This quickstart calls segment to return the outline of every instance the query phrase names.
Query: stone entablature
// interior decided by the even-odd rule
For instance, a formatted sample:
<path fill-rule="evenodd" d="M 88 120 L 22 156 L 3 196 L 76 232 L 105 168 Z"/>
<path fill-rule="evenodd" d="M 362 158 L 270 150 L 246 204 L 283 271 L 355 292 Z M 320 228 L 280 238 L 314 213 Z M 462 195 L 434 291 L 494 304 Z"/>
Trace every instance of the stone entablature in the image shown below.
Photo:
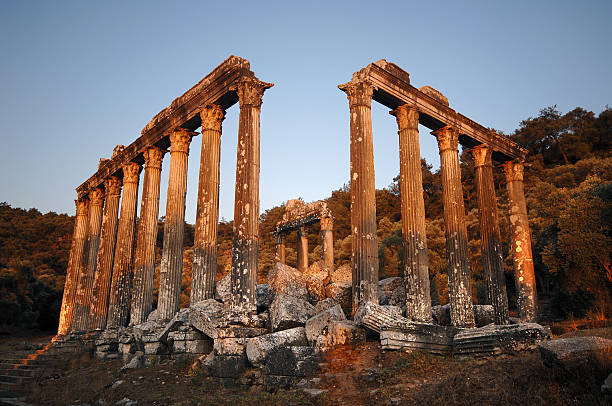
<path fill-rule="evenodd" d="M 300 199 L 292 199 L 287 201 L 284 215 L 281 221 L 277 223 L 275 233 L 279 233 L 293 230 L 301 226 L 312 224 L 325 218 L 333 218 L 331 211 L 327 206 L 327 203 L 323 201 L 317 201 L 307 204 Z"/>
<path fill-rule="evenodd" d="M 158 113 L 141 131 L 141 136 L 129 145 L 114 149 L 112 159 L 101 164 L 99 170 L 77 188 L 78 197 L 86 195 L 89 190 L 103 183 L 106 178 L 120 172 L 121 166 L 132 161 L 143 164 L 142 154 L 149 147 L 156 146 L 167 150 L 170 144 L 166 134 L 179 127 L 192 131 L 201 126 L 200 111 L 203 106 L 217 104 L 225 110 L 238 102 L 237 85 L 241 78 L 254 78 L 254 74 L 250 69 L 250 63 L 245 59 L 232 55 L 190 89 L 173 101 L 169 106 Z"/>
<path fill-rule="evenodd" d="M 368 65 L 353 74 L 351 82 L 341 85 L 341 89 L 353 82 L 366 82 L 373 87 L 373 94 L 372 99 L 393 110 L 400 105 L 405 104 L 416 106 L 420 112 L 420 123 L 432 129 L 438 129 L 446 125 L 454 127 L 458 131 L 461 142 L 464 146 L 472 147 L 483 144 L 489 146 L 493 151 L 494 158 L 501 161 L 516 159 L 523 160 L 527 154 L 527 150 L 506 137 L 496 133 L 450 108 L 448 104 L 448 99 L 438 91 L 430 87 L 425 91 L 416 88 L 410 84 L 409 74 L 396 65 L 383 59 Z"/>

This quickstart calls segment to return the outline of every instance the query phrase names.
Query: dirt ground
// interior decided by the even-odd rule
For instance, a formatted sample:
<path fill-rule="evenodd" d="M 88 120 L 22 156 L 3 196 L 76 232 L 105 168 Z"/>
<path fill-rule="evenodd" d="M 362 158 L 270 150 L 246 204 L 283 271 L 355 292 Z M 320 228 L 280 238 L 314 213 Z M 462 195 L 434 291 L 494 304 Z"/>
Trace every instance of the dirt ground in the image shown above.
<path fill-rule="evenodd" d="M 258 387 L 224 387 L 197 370 L 191 370 L 188 362 L 179 360 L 166 362 L 155 367 L 120 371 L 121 361 L 99 361 L 88 358 L 77 359 L 70 369 L 49 370 L 31 387 L 27 402 L 38 405 L 56 405 L 99 404 L 112 405 L 124 398 L 138 401 L 138 405 L 355 405 L 541 405 L 611 405 L 612 399 L 601 394 L 600 386 L 612 369 L 612 360 L 592 360 L 578 369 L 569 371 L 549 368 L 543 365 L 538 351 L 529 351 L 489 358 L 464 360 L 434 356 L 418 352 L 381 351 L 378 342 L 372 341 L 355 348 L 339 348 L 326 355 L 323 369 L 319 375 L 320 382 L 314 386 L 328 391 L 314 397 L 302 390 L 280 391 L 271 395 Z M 595 335 L 612 338 L 612 327 L 568 333 L 562 336 Z M 0 350 L 8 347 L 0 342 Z"/>

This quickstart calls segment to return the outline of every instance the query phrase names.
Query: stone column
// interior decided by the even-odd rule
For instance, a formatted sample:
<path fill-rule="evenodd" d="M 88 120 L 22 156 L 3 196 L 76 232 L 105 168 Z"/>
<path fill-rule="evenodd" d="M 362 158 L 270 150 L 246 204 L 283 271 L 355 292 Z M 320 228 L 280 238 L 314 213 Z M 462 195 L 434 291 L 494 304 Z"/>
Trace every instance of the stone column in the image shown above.
<path fill-rule="evenodd" d="M 297 241 L 298 239 L 297 254 L 298 270 L 303 273 L 307 270 L 309 265 L 308 262 L 308 240 L 304 230 L 304 226 L 300 226 L 297 230 Z"/>
<path fill-rule="evenodd" d="M 134 258 L 134 271 L 130 317 L 130 325 L 136 325 L 144 322 L 152 309 L 154 272 L 155 264 L 155 249 L 157 234 L 157 228 L 159 215 L 160 179 L 162 162 L 165 151 L 155 147 L 150 147 L 144 153 L 145 167 L 140 215 L 136 238 L 137 242 Z"/>
<path fill-rule="evenodd" d="M 321 233 L 322 247 L 322 259 L 324 264 L 327 268 L 330 273 L 333 272 L 334 266 L 333 229 L 333 217 L 325 217 L 320 220 Z"/>
<path fill-rule="evenodd" d="M 90 310 L 90 323 L 89 328 L 92 330 L 102 330 L 105 328 L 108 309 L 108 303 L 114 258 L 118 221 L 119 204 L 121 192 L 121 179 L 114 177 L 110 177 L 105 182 L 106 195 L 99 249 L 97 260 L 97 270 L 94 281 L 93 290 L 93 298 Z"/>
<path fill-rule="evenodd" d="M 123 175 L 123 191 L 117 235 L 117 239 L 113 266 L 107 323 L 106 329 L 127 326 L 130 307 L 129 308 L 133 257 L 133 252 L 136 216 L 139 174 L 141 169 L 139 164 L 131 162 L 122 167 Z"/>
<path fill-rule="evenodd" d="M 183 247 L 186 187 L 189 147 L 190 143 L 195 133 L 180 128 L 173 131 L 170 135 L 170 149 L 171 157 L 164 231 L 163 250 L 160 268 L 160 280 L 157 310 L 161 319 L 168 320 L 172 318 L 179 309 L 183 263 Z"/>
<path fill-rule="evenodd" d="M 414 106 L 402 105 L 390 113 L 396 117 L 399 131 L 400 171 L 400 182 L 402 233 L 405 256 L 404 271 L 404 280 L 406 295 L 406 317 L 411 320 L 422 322 L 431 322 L 432 318 L 427 245 L 421 162 L 418 127 L 419 121 L 419 110 Z"/>
<path fill-rule="evenodd" d="M 524 322 L 532 322 L 536 321 L 537 303 L 537 295 L 533 261 L 531 239 L 524 192 L 523 176 L 524 166 L 522 162 L 511 161 L 503 163 L 506 176 L 508 193 L 510 226 L 512 235 L 512 250 L 517 296 L 517 305 L 520 320 Z"/>
<path fill-rule="evenodd" d="M 467 230 L 465 220 L 465 212 L 458 151 L 458 132 L 453 128 L 447 126 L 431 133 L 437 137 L 440 152 L 443 195 L 444 213 L 449 291 L 451 318 L 452 325 L 459 327 L 471 327 L 475 326 L 471 288 L 471 273 L 467 245 Z"/>
<path fill-rule="evenodd" d="M 88 218 L 87 236 L 84 261 L 84 268 L 80 275 L 74 319 L 73 327 L 73 331 L 87 331 L 89 322 L 89 312 L 93 295 L 93 284 L 94 276 L 96 272 L 97 258 L 100 240 L 100 235 L 102 218 L 104 201 L 104 189 L 100 187 L 90 191 L 90 200 Z"/>
<path fill-rule="evenodd" d="M 353 314 L 359 306 L 367 302 L 378 303 L 378 249 L 376 215 L 375 182 L 371 112 L 371 103 L 373 91 L 373 86 L 367 82 L 359 81 L 353 81 L 339 87 L 347 93 L 350 110 L 350 180 L 352 247 L 352 276 Z"/>
<path fill-rule="evenodd" d="M 217 254 L 216 249 L 218 226 L 219 196 L 219 175 L 221 125 L 224 118 L 224 111 L 219 105 L 212 105 L 202 109 L 200 113 L 202 125 L 202 143 L 200 165 L 198 197 L 194 242 L 194 252 L 191 295 L 190 303 L 194 304 L 205 299 L 214 299 L 217 267 Z"/>
<path fill-rule="evenodd" d="M 76 210 L 76 215 L 69 259 L 67 269 L 58 329 L 57 335 L 65 335 L 70 331 L 73 319 L 76 292 L 79 279 L 80 266 L 82 262 L 86 238 L 87 226 L 87 217 L 89 200 L 85 198 L 75 200 Z"/>
<path fill-rule="evenodd" d="M 479 216 L 483 270 L 484 270 L 488 301 L 494 308 L 495 324 L 501 325 L 509 324 L 509 316 L 507 295 L 505 281 L 503 256 L 501 244 L 501 239 L 497 211 L 497 203 L 493 175 L 491 149 L 484 146 L 480 146 L 472 150 L 475 162 L 475 178 L 478 194 Z"/>
<path fill-rule="evenodd" d="M 266 89 L 274 85 L 262 82 L 254 78 L 244 78 L 237 84 L 237 92 L 240 106 L 238 139 L 233 236 L 231 284 L 233 294 L 231 303 L 235 307 L 247 312 L 256 312 L 256 292 L 258 257 L 259 180 L 260 156 L 260 114 L 263 94 Z"/>
<path fill-rule="evenodd" d="M 285 241 L 286 237 L 284 233 L 276 233 L 275 237 L 276 247 L 276 262 L 281 262 L 279 263 L 285 264 L 286 262 L 285 247 Z"/>

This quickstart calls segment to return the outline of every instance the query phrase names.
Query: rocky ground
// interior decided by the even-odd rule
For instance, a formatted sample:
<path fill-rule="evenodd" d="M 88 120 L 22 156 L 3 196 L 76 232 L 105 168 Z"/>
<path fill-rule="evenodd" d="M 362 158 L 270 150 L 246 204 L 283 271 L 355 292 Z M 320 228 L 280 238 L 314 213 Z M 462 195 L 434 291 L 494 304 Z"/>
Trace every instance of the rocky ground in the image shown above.
<path fill-rule="evenodd" d="M 550 368 L 543 364 L 539 351 L 533 350 L 495 357 L 463 360 L 415 352 L 410 354 L 396 351 L 381 351 L 378 340 L 352 347 L 339 347 L 326 354 L 320 373 L 315 377 L 300 383 L 303 388 L 273 393 L 265 392 L 261 387 L 223 386 L 200 370 L 191 368 L 186 360 L 171 360 L 153 367 L 121 371 L 120 361 L 103 361 L 81 358 L 70 369 L 49 370 L 30 387 L 27 402 L 39 405 L 117 404 L 160 405 L 333 405 L 340 404 L 363 405 L 375 404 L 404 405 L 414 404 L 445 405 L 605 405 L 612 404 L 612 398 L 601 393 L 601 385 L 611 371 L 611 359 L 592 359 L 572 369 Z M 600 329 L 578 331 L 563 336 L 593 335 L 612 338 L 612 327 Z"/>

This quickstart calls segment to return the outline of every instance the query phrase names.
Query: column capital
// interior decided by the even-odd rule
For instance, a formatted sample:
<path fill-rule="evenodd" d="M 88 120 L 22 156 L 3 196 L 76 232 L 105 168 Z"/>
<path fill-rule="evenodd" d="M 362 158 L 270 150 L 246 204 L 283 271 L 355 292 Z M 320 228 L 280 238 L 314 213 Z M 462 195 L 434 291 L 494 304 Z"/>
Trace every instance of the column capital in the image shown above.
<path fill-rule="evenodd" d="M 322 217 L 320 221 L 320 226 L 322 231 L 332 231 L 333 229 L 333 218 L 331 217 Z"/>
<path fill-rule="evenodd" d="M 83 217 L 87 216 L 89 200 L 86 198 L 80 198 L 75 200 L 76 210 L 76 216 L 79 217 Z"/>
<path fill-rule="evenodd" d="M 122 166 L 123 176 L 123 184 L 132 183 L 138 183 L 139 174 L 141 169 L 141 165 L 133 162 L 129 162 L 128 164 Z"/>
<path fill-rule="evenodd" d="M 119 144 L 114 147 L 113 152 L 111 158 L 112 159 L 116 157 L 118 155 L 124 150 L 125 150 L 126 146 Z"/>
<path fill-rule="evenodd" d="M 417 107 L 404 104 L 399 106 L 395 109 L 388 113 L 396 117 L 397 124 L 400 131 L 404 129 L 418 129 L 419 119 L 419 111 Z"/>
<path fill-rule="evenodd" d="M 103 187 L 102 188 L 101 186 L 94 189 L 89 192 L 90 201 L 90 205 L 93 206 L 100 206 L 103 204 L 104 200 L 105 193 Z"/>
<path fill-rule="evenodd" d="M 143 153 L 145 164 L 145 168 L 154 168 L 161 169 L 164 153 L 165 155 L 166 151 L 156 147 L 148 147 Z"/>
<path fill-rule="evenodd" d="M 492 150 L 488 147 L 484 145 L 479 145 L 471 150 L 474 157 L 474 163 L 475 167 L 486 166 L 492 166 Z"/>
<path fill-rule="evenodd" d="M 458 131 L 454 128 L 450 126 L 446 126 L 431 132 L 437 139 L 440 152 L 448 150 L 453 150 L 458 151 Z"/>
<path fill-rule="evenodd" d="M 189 153 L 189 147 L 192 137 L 198 134 L 183 128 L 178 128 L 171 132 L 169 136 L 171 145 L 170 150 L 171 153 L 176 152 L 180 152 Z"/>
<path fill-rule="evenodd" d="M 200 115 L 201 121 L 202 131 L 207 130 L 221 131 L 221 124 L 225 117 L 225 111 L 218 105 L 214 104 L 212 105 L 208 105 L 200 109 Z"/>
<path fill-rule="evenodd" d="M 243 77 L 238 83 L 236 89 L 238 95 L 240 107 L 248 106 L 252 106 L 257 108 L 261 107 L 263 94 L 264 94 L 265 90 L 274 86 L 274 84 L 261 81 L 254 77 Z"/>
<path fill-rule="evenodd" d="M 120 178 L 113 176 L 111 176 L 105 180 L 105 184 L 106 194 L 108 196 L 119 196 L 121 192 L 122 182 Z"/>
<path fill-rule="evenodd" d="M 349 107 L 362 106 L 371 107 L 372 95 L 373 95 L 374 87 L 369 81 L 365 80 L 356 80 L 337 86 L 342 90 L 346 92 L 347 97 L 349 101 Z"/>
<path fill-rule="evenodd" d="M 521 161 L 514 160 L 512 161 L 503 162 L 503 166 L 506 177 L 506 181 L 509 183 L 514 181 L 518 181 L 522 182 L 524 178 L 524 163 Z"/>

